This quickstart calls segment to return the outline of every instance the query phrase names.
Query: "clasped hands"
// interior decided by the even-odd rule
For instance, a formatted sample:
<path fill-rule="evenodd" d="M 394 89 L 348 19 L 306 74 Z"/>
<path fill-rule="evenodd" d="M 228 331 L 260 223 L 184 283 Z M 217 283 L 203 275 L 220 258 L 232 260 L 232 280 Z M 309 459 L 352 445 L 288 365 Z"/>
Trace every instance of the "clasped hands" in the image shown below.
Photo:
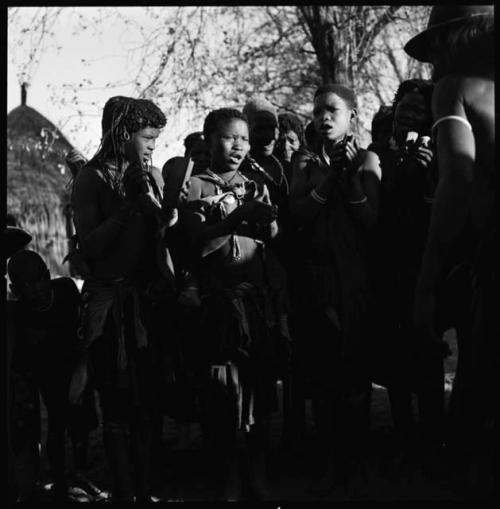
<path fill-rule="evenodd" d="M 348 180 L 356 177 L 357 176 L 362 163 L 362 153 L 357 139 L 351 136 L 346 142 L 339 143 L 335 146 L 330 159 L 332 168 L 342 168 L 342 172 L 341 177 Z"/>

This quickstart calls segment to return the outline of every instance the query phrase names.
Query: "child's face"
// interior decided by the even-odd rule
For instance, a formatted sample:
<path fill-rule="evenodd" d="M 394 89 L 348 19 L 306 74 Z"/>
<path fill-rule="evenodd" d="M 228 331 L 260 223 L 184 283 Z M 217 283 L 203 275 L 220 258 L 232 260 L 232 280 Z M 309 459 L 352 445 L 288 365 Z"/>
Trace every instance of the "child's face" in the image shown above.
<path fill-rule="evenodd" d="M 16 280 L 12 282 L 11 287 L 12 291 L 23 301 L 30 306 L 35 307 L 42 307 L 50 303 L 51 293 L 50 275 L 48 271 L 41 272 L 37 270 L 27 267 L 23 274 L 16 277 Z"/>
<path fill-rule="evenodd" d="M 313 120 L 316 131 L 324 141 L 337 142 L 344 138 L 349 130 L 350 123 L 354 115 L 354 110 L 350 109 L 345 101 L 341 97 L 330 91 L 315 98 L 314 103 L 313 116 Z"/>
<path fill-rule="evenodd" d="M 300 148 L 300 140 L 298 135 L 294 130 L 289 130 L 289 131 L 281 133 L 277 143 L 277 150 L 279 157 L 285 161 L 290 162 L 293 154 L 296 151 Z"/>
<path fill-rule="evenodd" d="M 251 140 L 252 152 L 264 156 L 269 156 L 273 153 L 279 133 L 278 123 L 276 118 L 272 113 L 265 111 L 260 111 L 255 116 L 255 122 L 252 127 L 251 132 Z"/>
<path fill-rule="evenodd" d="M 248 127 L 247 123 L 240 119 L 235 118 L 224 122 L 220 122 L 216 131 L 211 136 L 210 143 L 211 167 L 221 171 L 228 171 L 237 170 L 250 149 Z"/>
<path fill-rule="evenodd" d="M 430 108 L 426 103 L 424 96 L 418 92 L 411 92 L 404 95 L 397 105 L 394 114 L 394 129 L 396 134 L 401 134 L 405 136 L 409 131 L 414 131 L 421 133 L 429 128 L 432 120 Z"/>
<path fill-rule="evenodd" d="M 132 134 L 130 139 L 131 140 L 125 143 L 125 152 L 127 159 L 131 162 L 140 164 L 144 166 L 149 164 L 154 150 L 156 141 L 160 133 L 160 129 L 151 127 L 146 127 Z"/>

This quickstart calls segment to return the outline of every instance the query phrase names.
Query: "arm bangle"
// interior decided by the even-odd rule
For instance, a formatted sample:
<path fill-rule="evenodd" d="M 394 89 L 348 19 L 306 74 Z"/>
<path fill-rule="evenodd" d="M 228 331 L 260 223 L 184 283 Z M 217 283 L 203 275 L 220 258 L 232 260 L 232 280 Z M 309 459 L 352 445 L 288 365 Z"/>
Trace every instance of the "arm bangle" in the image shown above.
<path fill-rule="evenodd" d="M 363 204 L 363 203 L 367 202 L 367 196 L 366 196 L 360 200 L 355 200 L 349 201 L 349 204 L 355 205 L 359 204 Z"/>
<path fill-rule="evenodd" d="M 319 195 L 315 189 L 314 189 L 310 192 L 310 196 L 318 203 L 322 205 L 324 205 L 327 203 L 327 199 Z"/>

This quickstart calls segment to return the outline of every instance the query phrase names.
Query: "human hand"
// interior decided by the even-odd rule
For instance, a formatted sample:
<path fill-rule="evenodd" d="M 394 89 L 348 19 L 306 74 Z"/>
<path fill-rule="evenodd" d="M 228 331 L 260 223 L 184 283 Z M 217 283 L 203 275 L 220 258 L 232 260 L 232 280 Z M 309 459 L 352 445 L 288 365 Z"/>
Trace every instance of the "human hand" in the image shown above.
<path fill-rule="evenodd" d="M 420 166 L 424 169 L 429 169 L 434 159 L 434 155 L 433 151 L 425 146 L 418 144 L 412 153 L 411 156 L 419 166 Z"/>
<path fill-rule="evenodd" d="M 147 172 L 142 167 L 139 163 L 131 163 L 126 169 L 123 175 L 122 182 L 126 198 L 133 201 L 141 194 L 147 194 L 150 190 Z"/>
<path fill-rule="evenodd" d="M 344 174 L 347 178 L 351 178 L 357 176 L 361 163 L 361 152 L 358 140 L 352 136 L 349 136 L 345 143 L 341 143 L 335 148 L 331 157 L 332 165 L 343 167 Z"/>
<path fill-rule="evenodd" d="M 132 163 L 125 171 L 123 178 L 123 183 L 126 200 L 137 205 L 140 211 L 146 214 L 157 216 L 161 210 L 161 204 L 156 197 L 149 181 L 149 175 L 138 163 Z"/>
<path fill-rule="evenodd" d="M 245 201 L 237 210 L 242 219 L 250 223 L 270 223 L 277 218 L 277 208 L 274 206 L 258 200 Z"/>

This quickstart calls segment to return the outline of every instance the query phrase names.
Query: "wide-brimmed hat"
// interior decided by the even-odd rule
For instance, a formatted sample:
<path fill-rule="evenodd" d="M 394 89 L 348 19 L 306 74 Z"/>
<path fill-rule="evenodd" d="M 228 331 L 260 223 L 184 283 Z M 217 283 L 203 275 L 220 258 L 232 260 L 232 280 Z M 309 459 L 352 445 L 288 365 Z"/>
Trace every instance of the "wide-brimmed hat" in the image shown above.
<path fill-rule="evenodd" d="M 431 12 L 426 30 L 418 34 L 407 42 L 404 48 L 407 53 L 412 57 L 423 62 L 430 62 L 430 58 L 428 52 L 428 43 L 431 38 L 445 28 L 456 24 L 458 25 L 472 18 L 482 16 L 494 16 L 494 5 L 438 5 L 433 7 Z"/>

